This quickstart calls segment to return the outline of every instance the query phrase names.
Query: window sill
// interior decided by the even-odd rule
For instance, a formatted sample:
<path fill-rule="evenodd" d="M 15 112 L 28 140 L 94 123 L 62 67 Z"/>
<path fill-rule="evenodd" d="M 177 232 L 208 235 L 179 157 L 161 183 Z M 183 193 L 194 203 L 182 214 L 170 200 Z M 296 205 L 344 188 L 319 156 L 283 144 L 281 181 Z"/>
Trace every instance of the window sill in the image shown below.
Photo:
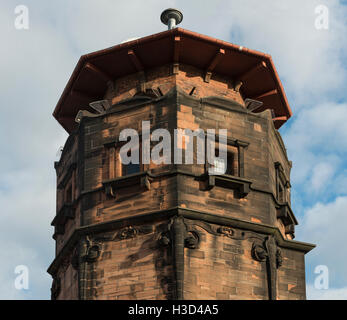
<path fill-rule="evenodd" d="M 66 203 L 68 204 L 64 204 L 55 217 L 51 223 L 51 225 L 55 227 L 55 231 L 53 236 L 54 240 L 58 234 L 64 234 L 65 230 L 65 225 L 68 219 L 74 219 L 75 217 L 75 207 L 73 203 Z"/>
<path fill-rule="evenodd" d="M 136 173 L 130 175 L 114 178 L 116 179 L 107 180 L 102 182 L 104 188 L 107 196 L 115 198 L 118 189 L 131 186 L 138 185 L 141 187 L 145 187 L 150 190 L 150 184 L 148 178 L 148 174 L 147 170 L 142 172 Z"/>
<path fill-rule="evenodd" d="M 214 186 L 218 186 L 235 190 L 239 191 L 238 192 L 240 197 L 243 198 L 247 196 L 250 191 L 250 187 L 252 183 L 250 180 L 242 178 L 235 176 L 225 174 L 221 175 L 213 175 L 205 174 L 201 176 L 199 180 L 204 181 L 206 186 L 206 190 L 211 190 Z"/>
<path fill-rule="evenodd" d="M 290 234 L 294 240 L 295 234 L 294 236 L 295 231 L 295 227 L 298 223 L 293 213 L 289 204 L 290 203 L 282 203 L 284 204 L 280 204 L 277 208 L 277 218 L 280 219 L 285 227 L 285 234 Z"/>

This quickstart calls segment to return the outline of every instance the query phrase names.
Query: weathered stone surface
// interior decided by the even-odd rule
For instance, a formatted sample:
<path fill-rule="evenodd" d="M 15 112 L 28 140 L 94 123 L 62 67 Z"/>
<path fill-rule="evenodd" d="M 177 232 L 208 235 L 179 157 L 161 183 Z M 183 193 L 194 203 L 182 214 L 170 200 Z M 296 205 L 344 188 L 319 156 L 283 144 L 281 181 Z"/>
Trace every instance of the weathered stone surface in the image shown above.
<path fill-rule="evenodd" d="M 229 85 L 231 80 L 215 74 L 208 83 L 204 81 L 204 71 L 180 64 L 178 73 L 172 74 L 171 67 L 165 66 L 147 71 L 145 81 L 140 74 L 128 75 L 115 81 L 114 89 L 104 94 L 114 104 L 105 114 L 91 118 L 83 118 L 77 130 L 70 135 L 59 162 L 55 164 L 57 175 L 57 213 L 67 201 L 73 205 L 74 218 L 55 223 L 56 257 L 48 271 L 54 276 L 54 299 L 232 299 L 305 299 L 304 253 L 313 247 L 292 242 L 293 233 L 286 233 L 286 226 L 295 222 L 295 217 L 278 217 L 278 210 L 284 202 L 290 207 L 289 180 L 291 166 L 282 141 L 273 123 L 270 111 L 255 114 L 246 110 L 242 94 Z M 231 149 L 235 154 L 233 179 L 226 177 L 224 183 L 211 184 L 206 178 L 204 165 L 141 165 L 141 173 L 131 178 L 123 177 L 118 155 L 119 145 L 118 136 L 122 129 L 131 128 L 141 132 L 142 120 L 150 121 L 151 129 L 166 128 L 172 133 L 175 128 L 204 129 L 227 129 Z M 258 254 L 254 257 L 255 240 Z M 187 141 L 180 146 L 185 151 Z M 279 182 L 284 190 L 279 194 Z M 241 188 L 248 188 L 247 192 L 240 192 Z M 281 163 L 281 172 L 275 164 Z M 147 90 L 139 93 L 140 86 Z M 279 258 L 278 249 L 281 253 L 282 265 Z"/>

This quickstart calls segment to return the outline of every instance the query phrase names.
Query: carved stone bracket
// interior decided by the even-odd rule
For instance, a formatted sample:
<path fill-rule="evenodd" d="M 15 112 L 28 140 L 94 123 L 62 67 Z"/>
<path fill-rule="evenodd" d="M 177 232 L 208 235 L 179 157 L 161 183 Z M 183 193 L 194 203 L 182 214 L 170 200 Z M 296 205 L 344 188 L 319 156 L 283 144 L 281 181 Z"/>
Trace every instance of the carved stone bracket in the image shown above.
<path fill-rule="evenodd" d="M 164 246 L 164 247 L 168 246 L 171 242 L 171 237 L 169 232 L 164 232 L 162 233 L 161 233 L 158 239 L 158 242 L 160 246 Z"/>
<path fill-rule="evenodd" d="M 189 227 L 191 229 L 197 227 L 197 226 L 203 229 L 209 233 L 214 235 L 217 236 L 225 236 L 231 239 L 238 240 L 243 240 L 251 238 L 257 238 L 262 239 L 256 234 L 254 232 L 241 230 L 236 229 L 225 226 L 218 226 L 212 225 L 206 222 L 200 221 L 186 221 L 186 223 Z"/>
<path fill-rule="evenodd" d="M 94 262 L 100 257 L 101 251 L 101 244 L 96 243 L 94 244 L 93 244 L 88 248 L 86 256 L 86 261 L 90 262 Z"/>
<path fill-rule="evenodd" d="M 257 261 L 266 263 L 266 266 L 270 300 L 275 300 L 277 296 L 277 270 L 282 264 L 282 253 L 275 240 L 274 236 L 264 236 L 251 231 L 248 231 L 236 229 L 225 226 L 217 226 L 201 221 L 191 221 L 185 220 L 184 224 L 188 230 L 196 230 L 195 227 L 199 227 L 211 234 L 218 236 L 224 236 L 236 240 L 254 239 L 251 252 L 253 258 Z"/>
<path fill-rule="evenodd" d="M 118 233 L 117 237 L 122 240 L 127 239 L 133 238 L 137 236 L 138 232 L 139 231 L 135 228 L 131 226 L 129 226 L 123 229 Z"/>
<path fill-rule="evenodd" d="M 79 279 L 80 283 L 79 288 L 79 299 L 83 300 L 90 299 L 95 297 L 95 288 L 93 288 L 95 285 L 95 279 L 92 277 L 90 277 L 90 272 L 94 270 L 94 263 L 100 258 L 102 250 L 102 243 L 86 235 L 80 243 L 79 252 L 78 254 L 76 251 L 77 259 L 76 263 L 79 270 Z"/>
<path fill-rule="evenodd" d="M 97 261 L 101 255 L 102 249 L 102 244 L 99 240 L 93 239 L 88 236 L 86 236 L 84 241 L 83 244 L 83 250 L 79 254 L 77 249 L 74 250 L 71 254 L 69 262 L 70 262 L 72 266 L 76 269 L 80 266 L 80 263 L 84 263 L 86 262 L 91 263 Z M 83 260 L 79 261 L 79 256 Z"/>
<path fill-rule="evenodd" d="M 225 236 L 237 240 L 243 240 L 251 238 L 254 238 L 260 241 L 264 239 L 254 232 L 239 230 L 224 226 L 216 226 L 203 221 L 195 220 L 194 221 L 186 219 L 180 216 L 173 218 L 168 225 L 166 230 L 161 233 L 158 239 L 158 244 L 161 246 L 171 246 L 173 254 L 176 283 L 176 299 L 183 299 L 184 271 L 184 248 L 197 249 L 199 246 L 201 238 L 201 232 L 196 228 L 199 227 L 216 236 Z"/>
<path fill-rule="evenodd" d="M 167 226 L 167 230 L 163 231 L 158 238 L 158 242 L 159 246 L 165 246 L 163 247 L 171 246 L 173 256 L 174 268 L 176 284 L 176 294 L 175 298 L 179 300 L 183 300 L 184 272 L 184 248 L 193 249 L 198 248 L 200 241 L 200 237 L 198 231 L 193 228 L 191 224 L 187 223 L 185 219 L 181 216 L 177 216 L 172 218 L 170 222 Z"/>
<path fill-rule="evenodd" d="M 141 225 L 143 226 L 139 226 L 133 227 L 135 226 L 130 226 L 126 227 L 118 232 L 117 237 L 118 238 L 122 240 L 127 239 L 133 238 L 140 234 L 148 234 L 153 232 L 153 226 L 151 225 Z"/>
<path fill-rule="evenodd" d="M 217 229 L 217 232 L 231 238 L 234 236 L 235 232 L 232 228 L 222 226 Z"/>
<path fill-rule="evenodd" d="M 179 218 L 181 219 L 182 219 L 182 229 L 184 241 L 184 247 L 191 249 L 197 249 L 200 241 L 200 237 L 199 234 L 197 230 L 191 227 L 192 225 L 185 222 L 187 221 L 183 218 Z M 162 246 L 166 246 L 170 244 L 172 244 L 173 233 L 172 226 L 173 224 L 178 218 L 176 218 L 172 220 L 168 226 L 168 230 L 161 233 L 158 239 L 159 245 Z"/>
<path fill-rule="evenodd" d="M 98 242 L 99 243 L 110 241 L 116 241 L 134 238 L 139 235 L 142 234 L 147 234 L 152 233 L 154 229 L 153 225 L 145 225 L 135 226 L 129 225 L 112 234 L 104 235 L 98 237 L 94 237 L 94 241 Z"/>
<path fill-rule="evenodd" d="M 257 261 L 262 262 L 266 262 L 267 274 L 269 293 L 269 300 L 277 300 L 277 269 L 282 266 L 283 259 L 281 250 L 278 247 L 276 241 L 273 236 L 267 236 L 263 242 L 255 241 L 252 246 L 252 257 Z"/>
<path fill-rule="evenodd" d="M 194 249 L 198 248 L 199 242 L 199 237 L 198 233 L 193 231 L 189 231 L 186 236 L 185 239 L 184 243 L 186 247 L 190 249 Z"/>
<path fill-rule="evenodd" d="M 261 262 L 266 261 L 266 260 L 268 256 L 267 252 L 263 245 L 259 244 L 258 245 L 255 241 L 252 246 L 252 257 L 257 261 Z"/>

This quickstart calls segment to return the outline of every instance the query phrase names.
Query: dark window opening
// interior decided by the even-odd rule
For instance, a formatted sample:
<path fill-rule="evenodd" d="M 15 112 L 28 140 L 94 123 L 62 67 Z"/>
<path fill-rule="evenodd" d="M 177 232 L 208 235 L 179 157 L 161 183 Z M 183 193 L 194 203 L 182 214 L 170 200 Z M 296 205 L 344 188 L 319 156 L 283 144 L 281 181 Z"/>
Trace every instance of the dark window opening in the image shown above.
<path fill-rule="evenodd" d="M 278 194 L 278 200 L 281 202 L 285 202 L 285 192 L 283 187 L 280 183 L 279 185 Z"/>
<path fill-rule="evenodd" d="M 232 152 L 228 152 L 226 161 L 223 159 L 219 158 L 215 158 L 213 166 L 215 174 L 220 174 L 235 175 L 236 171 L 235 164 L 235 156 Z M 220 156 L 219 155 L 219 151 L 220 150 L 216 149 L 216 157 Z"/>
<path fill-rule="evenodd" d="M 120 154 L 120 150 L 121 148 L 124 144 L 119 145 L 116 152 L 118 153 L 116 167 L 117 167 L 116 171 L 115 176 L 126 176 L 134 174 L 139 173 L 144 170 L 143 169 L 143 165 L 141 163 L 142 150 L 141 149 L 141 143 L 135 148 L 139 148 L 140 149 L 136 150 L 138 153 L 138 157 L 139 158 L 135 157 L 135 161 L 140 163 L 133 163 L 131 162 L 127 164 L 123 164 L 121 158 Z M 127 157 L 131 157 L 133 149 L 131 149 L 127 151 Z"/>
<path fill-rule="evenodd" d="M 132 163 L 125 165 L 123 163 L 122 168 L 122 176 L 130 175 L 133 174 L 138 173 L 141 171 L 141 167 L 140 164 L 135 164 Z"/>
<path fill-rule="evenodd" d="M 225 174 L 231 175 L 235 175 L 234 160 L 234 154 L 230 153 L 228 153 L 227 158 L 227 166 Z"/>

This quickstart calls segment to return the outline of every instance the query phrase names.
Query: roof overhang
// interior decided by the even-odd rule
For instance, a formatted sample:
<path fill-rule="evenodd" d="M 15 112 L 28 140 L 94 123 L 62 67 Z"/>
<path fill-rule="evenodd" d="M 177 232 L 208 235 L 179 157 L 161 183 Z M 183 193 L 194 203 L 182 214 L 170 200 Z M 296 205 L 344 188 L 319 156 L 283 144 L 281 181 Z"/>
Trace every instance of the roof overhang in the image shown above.
<path fill-rule="evenodd" d="M 70 133 L 76 126 L 75 117 L 79 110 L 84 109 L 89 110 L 89 103 L 96 100 L 102 99 L 107 89 L 108 81 L 138 72 L 140 67 L 144 70 L 153 68 L 172 63 L 180 63 L 194 66 L 207 72 L 213 67 L 213 73 L 220 74 L 242 82 L 241 92 L 244 98 L 250 98 L 263 102 L 263 106 L 255 112 L 260 112 L 271 108 L 274 112 L 274 124 L 277 129 L 290 118 L 292 114 L 282 85 L 270 55 L 183 29 L 176 28 L 159 33 L 117 45 L 106 49 L 83 55 L 78 62 L 63 92 L 53 113 L 58 122 Z M 135 57 L 129 54 L 129 50 L 135 53 Z M 134 58 L 141 62 L 140 64 L 134 63 Z M 179 46 L 176 45 L 179 38 Z"/>

